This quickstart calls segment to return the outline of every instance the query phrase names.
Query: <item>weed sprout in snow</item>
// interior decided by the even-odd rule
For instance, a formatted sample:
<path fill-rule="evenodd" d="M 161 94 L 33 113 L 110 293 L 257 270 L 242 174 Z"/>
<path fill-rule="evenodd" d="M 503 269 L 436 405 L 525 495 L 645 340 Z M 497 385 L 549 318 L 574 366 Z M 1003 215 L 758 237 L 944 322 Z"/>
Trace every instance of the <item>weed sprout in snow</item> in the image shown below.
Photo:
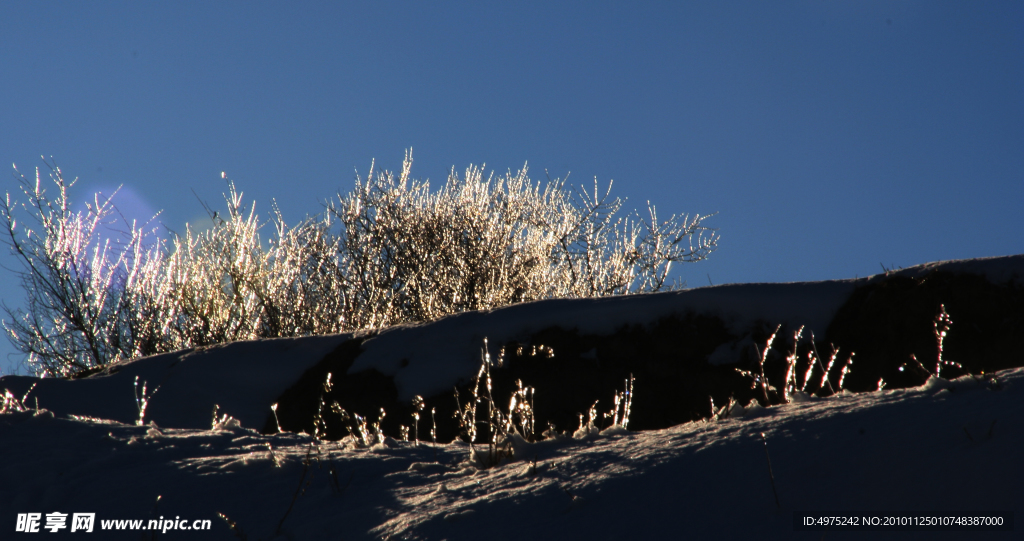
<path fill-rule="evenodd" d="M 764 401 L 765 408 L 771 405 L 771 401 L 768 394 L 768 384 L 767 379 L 764 373 L 764 364 L 766 363 L 769 351 L 778 333 L 781 329 L 781 323 L 774 332 L 769 337 L 763 352 L 754 344 L 757 355 L 757 372 L 744 370 L 737 368 L 735 370 L 742 375 L 752 379 L 751 389 L 755 389 L 760 388 Z"/>
<path fill-rule="evenodd" d="M 216 431 L 224 431 L 240 429 L 241 425 L 238 420 L 226 413 L 220 414 L 219 405 L 215 404 L 213 410 L 212 415 L 211 430 Z"/>
<path fill-rule="evenodd" d="M 609 413 L 605 413 L 605 417 L 612 419 L 612 427 L 620 427 L 627 430 L 630 414 L 633 390 L 634 378 L 631 373 L 630 376 L 625 382 L 624 391 L 620 393 L 616 392 L 613 398 L 613 408 Z M 714 413 L 714 405 L 712 399 L 712 410 Z"/>
<path fill-rule="evenodd" d="M 34 388 L 36 387 L 37 383 L 33 383 L 20 399 L 11 393 L 8 389 L 4 389 L 4 394 L 2 398 L 2 403 L 0 403 L 0 414 L 28 411 L 25 405 L 25 400 Z"/>
<path fill-rule="evenodd" d="M 960 370 L 964 370 L 963 366 L 959 363 L 943 359 L 944 351 L 944 341 L 953 323 L 951 316 L 946 312 L 944 304 L 940 304 L 940 309 L 933 323 L 937 349 L 937 357 L 934 372 L 929 370 L 917 359 L 916 355 L 910 354 L 910 363 L 905 363 L 899 367 L 899 371 L 903 372 L 908 365 L 912 366 L 916 368 L 926 375 L 926 379 L 930 379 L 933 377 L 942 378 L 942 369 L 947 366 L 952 366 Z"/>
<path fill-rule="evenodd" d="M 526 440 L 530 440 L 534 437 L 535 421 L 533 405 L 534 387 L 524 387 L 521 380 L 516 380 L 517 390 L 514 391 L 510 400 L 506 433 L 517 432 Z"/>
<path fill-rule="evenodd" d="M 952 319 L 946 311 L 945 311 L 944 304 L 940 306 L 940 311 L 934 322 L 935 334 L 937 342 L 937 359 L 935 373 L 936 377 L 941 377 L 941 370 L 943 366 L 943 343 L 948 331 L 952 324 Z"/>
<path fill-rule="evenodd" d="M 756 370 L 734 369 L 740 374 L 751 379 L 751 389 L 760 389 L 765 408 L 774 405 L 768 393 L 770 389 L 781 403 L 789 403 L 798 385 L 797 377 L 798 345 L 805 327 L 801 326 L 794 333 L 792 351 L 787 354 L 784 375 L 779 388 L 770 385 L 764 372 L 764 366 L 767 361 L 769 351 L 777 335 L 781 330 L 781 323 L 769 337 L 763 351 L 755 346 L 758 357 Z M 803 376 L 803 382 L 798 386 L 801 392 L 817 393 L 820 397 L 827 386 L 830 395 L 842 390 L 845 379 L 853 364 L 854 353 L 852 351 L 844 364 L 838 368 L 837 389 L 833 388 L 829 377 L 839 358 L 839 349 L 834 347 L 827 367 L 823 365 L 816 349 L 814 334 L 811 332 L 811 350 L 807 354 L 808 365 Z M 816 366 L 821 370 L 821 376 L 816 389 L 809 387 Z M 713 418 L 715 415 L 714 408 L 712 400 Z M 775 394 L 781 390 L 781 396 Z"/>
<path fill-rule="evenodd" d="M 425 408 L 423 396 L 415 395 L 412 400 L 414 411 L 412 415 L 414 422 L 414 442 L 418 443 L 419 439 L 418 434 L 418 427 L 421 413 Z M 407 442 L 407 437 L 402 438 Z"/>
<path fill-rule="evenodd" d="M 151 393 L 147 394 L 147 385 L 145 381 L 143 381 L 141 392 L 139 392 L 139 379 L 136 375 L 134 382 L 134 389 L 136 402 L 139 415 L 136 425 L 143 426 L 145 413 L 148 406 L 149 402 L 159 389 L 159 386 Z"/>
<path fill-rule="evenodd" d="M 271 404 L 271 408 L 275 421 L 275 425 L 278 433 L 284 432 L 281 427 L 277 413 L 278 403 Z"/>
<path fill-rule="evenodd" d="M 787 370 L 783 386 L 783 402 L 788 403 L 792 400 L 790 397 L 796 383 L 796 376 L 795 371 L 798 358 L 798 346 L 804 327 L 803 325 L 794 333 L 793 342 L 793 349 L 790 355 L 787 356 Z"/>
<path fill-rule="evenodd" d="M 584 416 L 581 412 L 579 415 L 580 423 L 580 427 L 574 432 L 573 437 L 576 439 L 584 439 L 599 434 L 600 430 L 595 424 L 598 414 L 597 406 L 600 400 L 596 400 L 592 406 L 589 409 L 586 423 L 584 425 Z"/>
<path fill-rule="evenodd" d="M 534 388 L 526 385 L 520 380 L 516 381 L 507 412 L 496 406 L 492 394 L 492 366 L 502 366 L 504 349 L 496 361 L 492 361 L 486 338 L 481 353 L 481 365 L 470 386 L 471 398 L 464 406 L 460 401 L 457 387 L 455 393 L 457 409 L 455 415 L 463 432 L 471 446 L 471 455 L 479 467 L 492 467 L 507 459 L 514 459 L 515 443 L 538 440 L 534 404 Z M 611 425 L 606 429 L 623 432 L 628 425 L 632 406 L 634 379 L 632 374 L 625 381 L 624 391 L 614 393 L 612 410 L 602 415 L 611 420 Z M 580 427 L 572 435 L 577 439 L 583 439 L 602 432 L 596 423 L 599 416 L 597 400 L 589 409 L 587 420 L 580 413 Z M 490 436 L 486 455 L 477 452 L 473 446 L 478 432 L 478 424 L 489 428 Z M 482 402 L 487 406 L 487 422 L 477 421 L 477 408 Z M 539 437 L 548 438 L 560 437 L 553 424 L 548 423 L 548 429 Z M 548 358 L 554 357 L 553 349 L 541 347 Z"/>

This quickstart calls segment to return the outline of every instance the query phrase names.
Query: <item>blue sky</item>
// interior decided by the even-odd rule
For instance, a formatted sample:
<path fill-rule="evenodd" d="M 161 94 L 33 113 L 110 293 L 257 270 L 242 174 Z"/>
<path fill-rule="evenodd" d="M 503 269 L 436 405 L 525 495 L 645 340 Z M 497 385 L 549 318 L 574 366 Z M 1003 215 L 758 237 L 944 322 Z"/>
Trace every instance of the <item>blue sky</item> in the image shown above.
<path fill-rule="evenodd" d="M 500 172 L 528 163 L 534 180 L 569 175 L 570 184 L 615 181 L 613 194 L 627 198 L 627 208 L 643 208 L 650 199 L 662 214 L 719 212 L 708 224 L 719 228 L 720 246 L 708 261 L 678 269 L 689 284 L 840 279 L 937 260 L 1024 253 L 1024 6 L 1019 2 L 444 2 L 436 5 L 390 2 L 181 2 L 4 2 L 0 8 L 0 156 L 27 175 L 51 155 L 69 176 L 79 176 L 78 200 L 123 184 L 123 210 L 142 218 L 162 208 L 162 221 L 176 230 L 205 216 L 194 194 L 219 206 L 224 170 L 265 216 L 274 198 L 291 223 L 320 210 L 320 201 L 351 188 L 356 169 L 364 175 L 374 157 L 380 167 L 399 169 L 404 149 L 414 147 L 413 175 L 441 183 L 451 168 L 483 163 Z M 0 299 L 16 307 L 24 296 L 10 273 L 0 270 Z M 5 340 L 0 346 L 0 366 L 6 374 L 16 357 Z M 17 189 L 9 176 L 4 191 Z"/>

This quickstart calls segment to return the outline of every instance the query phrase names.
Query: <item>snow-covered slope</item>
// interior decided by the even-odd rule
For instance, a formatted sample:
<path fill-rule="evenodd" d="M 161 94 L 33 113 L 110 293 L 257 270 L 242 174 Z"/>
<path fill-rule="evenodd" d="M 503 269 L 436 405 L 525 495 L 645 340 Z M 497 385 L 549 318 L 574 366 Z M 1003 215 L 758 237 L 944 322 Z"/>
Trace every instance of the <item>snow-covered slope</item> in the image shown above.
<path fill-rule="evenodd" d="M 0 416 L 0 509 L 4 509 L 3 539 L 33 538 L 14 532 L 18 513 L 64 513 L 96 513 L 95 531 L 107 520 L 173 520 L 189 526 L 196 520 L 211 520 L 211 531 L 169 531 L 158 539 L 232 539 L 233 533 L 217 513 L 223 513 L 251 539 L 333 540 L 338 539 L 822 539 L 823 531 L 794 531 L 794 517 L 804 514 L 990 516 L 1024 509 L 1022 453 L 1024 449 L 1024 368 L 995 374 L 998 383 L 965 378 L 951 385 L 812 399 L 766 410 L 758 408 L 739 418 L 686 424 L 669 429 L 579 440 L 550 441 L 520 447 L 520 460 L 482 471 L 468 465 L 468 446 L 401 443 L 356 450 L 337 443 L 323 443 L 308 469 L 302 462 L 311 451 L 310 437 L 292 434 L 265 436 L 239 427 L 215 431 L 141 427 L 101 420 L 65 418 L 44 410 Z M 1020 531 L 833 532 L 826 539 L 1017 539 Z M 89 535 L 78 532 L 64 535 L 98 539 L 140 539 L 139 531 L 105 531 Z M 777 505 L 761 434 L 765 434 L 778 501 Z"/>
<path fill-rule="evenodd" d="M 495 344 L 522 338 L 542 329 L 557 326 L 591 334 L 608 334 L 625 324 L 646 324 L 670 314 L 686 312 L 705 314 L 721 318 L 731 332 L 742 335 L 757 320 L 803 327 L 822 336 L 838 310 L 857 287 L 885 279 L 892 275 L 916 277 L 938 270 L 981 275 L 998 284 L 1024 277 L 1024 255 L 1007 257 L 931 263 L 886 274 L 859 279 L 783 284 L 734 284 L 704 287 L 674 292 L 612 298 L 539 301 L 486 312 L 472 312 L 448 317 L 427 325 L 396 326 L 363 343 L 363 352 L 348 372 L 353 373 L 370 368 L 394 377 L 400 400 L 407 400 L 416 395 L 428 396 L 451 389 L 453 384 L 474 374 L 479 364 L 479 349 L 484 338 Z"/>
<path fill-rule="evenodd" d="M 807 399 L 771 409 L 752 408 L 742 416 L 651 431 L 519 445 L 516 461 L 482 471 L 468 464 L 468 445 L 390 442 L 368 450 L 337 442 L 313 444 L 309 436 L 291 433 L 259 435 L 272 403 L 304 373 L 353 336 L 336 336 L 254 341 L 150 357 L 112 367 L 99 376 L 70 381 L 8 376 L 0 384 L 19 399 L 34 385 L 23 404 L 30 409 L 0 416 L 0 538 L 32 538 L 14 531 L 30 513 L 40 513 L 39 536 L 52 537 L 45 527 L 48 513 L 66 513 L 68 530 L 74 513 L 95 513 L 97 531 L 107 519 L 156 520 L 177 525 L 210 520 L 210 532 L 168 530 L 157 539 L 229 539 L 236 535 L 217 514 L 222 512 L 252 539 L 626 539 L 649 538 L 736 539 L 821 539 L 822 531 L 794 531 L 794 512 L 994 514 L 1024 510 L 1021 457 L 1024 453 L 1024 368 L 949 383 L 933 378 L 927 387 Z M 681 310 L 712 314 L 739 330 L 757 320 L 807 325 L 822 330 L 858 286 L 887 278 L 879 277 L 805 284 L 747 284 L 709 287 L 671 293 L 606 299 L 545 301 L 384 330 L 363 343 L 349 373 L 370 367 L 394 377 L 402 397 L 445 388 L 477 371 L 481 339 L 514 340 L 553 325 L 599 334 L 627 323 L 648 323 Z M 894 273 L 920 277 L 937 269 L 978 274 L 1000 284 L 1024 276 L 1024 256 L 927 265 Z M 871 533 L 871 538 L 974 539 L 979 533 L 922 531 Z M 139 540 L 138 531 L 69 532 L 65 536 Z M 139 426 L 138 394 L 146 382 L 146 426 Z M 235 418 L 210 429 L 214 405 Z M 865 533 L 832 530 L 826 539 L 865 538 Z M 1013 539 L 1012 532 L 985 532 L 985 539 Z"/>
<path fill-rule="evenodd" d="M 999 284 L 1024 277 L 1024 255 L 933 263 L 876 276 L 836 281 L 781 284 L 736 284 L 704 287 L 674 292 L 606 298 L 537 301 L 490 311 L 462 313 L 425 324 L 397 326 L 383 330 L 363 343 L 362 350 L 349 369 L 349 375 L 371 368 L 394 378 L 399 400 L 405 403 L 415 395 L 432 396 L 474 376 L 479 366 L 481 344 L 485 336 L 493 344 L 529 337 L 531 333 L 554 326 L 595 334 L 608 333 L 626 324 L 646 324 L 672 313 L 691 312 L 719 317 L 731 331 L 741 335 L 755 320 L 805 327 L 821 336 L 837 311 L 857 287 L 883 280 L 891 275 L 920 276 L 936 270 L 982 275 Z M 215 404 L 250 428 L 261 429 L 269 416 L 271 406 L 301 375 L 353 335 L 346 335 L 237 342 L 195 351 L 179 352 L 138 359 L 109 368 L 97 376 L 71 381 L 15 376 L 0 377 L 0 386 L 20 395 L 35 384 L 31 400 L 56 413 L 92 416 L 130 423 L 138 419 L 134 380 L 147 384 L 147 392 L 159 387 L 146 412 L 146 418 L 166 427 L 201 428 L 208 426 Z M 728 355 L 737 356 L 739 348 L 722 348 Z"/>
<path fill-rule="evenodd" d="M 248 427 L 261 428 L 274 400 L 312 364 L 350 337 L 350 334 L 292 339 L 275 339 L 237 342 L 203 349 L 152 356 L 115 366 L 98 376 L 73 380 L 10 376 L 0 378 L 0 390 L 5 388 L 20 396 L 31 388 L 29 403 L 60 414 L 89 416 L 130 423 L 139 420 L 139 407 L 136 398 L 141 395 L 143 384 L 149 397 L 146 419 L 155 421 L 162 426 L 185 428 L 209 428 L 214 404 L 228 412 Z"/>

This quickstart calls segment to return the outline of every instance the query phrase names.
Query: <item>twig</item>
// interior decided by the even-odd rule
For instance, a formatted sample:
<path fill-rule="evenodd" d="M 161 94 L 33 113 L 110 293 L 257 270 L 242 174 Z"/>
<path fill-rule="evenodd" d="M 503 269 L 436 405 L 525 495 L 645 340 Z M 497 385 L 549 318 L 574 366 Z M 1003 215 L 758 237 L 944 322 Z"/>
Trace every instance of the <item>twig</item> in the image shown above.
<path fill-rule="evenodd" d="M 242 541 L 247 541 L 247 537 L 241 527 L 235 522 L 229 518 L 225 514 L 217 512 L 217 514 L 220 518 L 226 522 L 229 527 L 234 533 L 236 538 Z"/>
<path fill-rule="evenodd" d="M 828 378 L 828 372 L 822 364 L 820 355 L 816 347 L 815 339 L 813 331 L 811 333 L 811 340 L 812 348 L 814 352 L 816 360 L 824 375 L 824 382 L 828 387 L 831 395 L 836 393 L 832 386 Z M 821 386 L 819 384 L 819 391 Z"/>
<path fill-rule="evenodd" d="M 150 514 L 151 520 L 156 520 L 159 504 L 163 496 L 158 495 L 155 500 L 154 505 L 152 509 Z M 157 539 L 157 532 L 154 531 L 149 537 L 152 541 Z M 148 538 L 147 537 L 144 533 L 141 538 L 144 541 Z"/>
<path fill-rule="evenodd" d="M 777 492 L 774 480 L 770 458 L 768 451 L 766 439 L 764 432 L 760 433 L 763 442 L 768 465 L 769 473 L 775 499 L 778 508 L 781 509 L 781 506 Z"/>
<path fill-rule="evenodd" d="M 310 476 L 309 483 L 306 482 L 306 478 L 310 463 L 312 448 L 316 441 L 315 439 L 310 442 L 310 445 L 305 460 L 303 460 L 303 469 L 299 484 L 288 508 L 280 520 L 276 530 L 275 531 L 275 535 L 279 535 L 286 519 L 289 515 L 300 495 L 304 493 L 305 489 L 304 484 L 307 486 L 312 480 L 312 476 Z"/>

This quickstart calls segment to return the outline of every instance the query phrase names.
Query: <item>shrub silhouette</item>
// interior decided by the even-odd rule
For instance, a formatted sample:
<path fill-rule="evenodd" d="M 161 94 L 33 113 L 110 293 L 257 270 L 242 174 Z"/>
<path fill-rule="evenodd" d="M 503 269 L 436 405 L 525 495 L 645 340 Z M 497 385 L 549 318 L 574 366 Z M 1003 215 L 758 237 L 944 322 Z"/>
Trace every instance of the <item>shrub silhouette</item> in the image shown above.
<path fill-rule="evenodd" d="M 229 181 L 225 215 L 207 208 L 213 223 L 209 229 L 161 239 L 151 223 L 140 225 L 122 218 L 110 198 L 97 194 L 83 211 L 72 212 L 67 190 L 73 186 L 54 164 L 48 164 L 56 195 L 48 196 L 37 167 L 34 183 L 14 171 L 27 203 L 0 202 L 7 243 L 23 267 L 19 274 L 27 296 L 24 311 L 5 307 L 7 334 L 35 372 L 62 377 L 124 359 L 236 340 L 334 333 L 435 319 L 450 314 L 546 298 L 603 296 L 666 290 L 671 264 L 704 260 L 717 246 L 718 233 L 702 224 L 708 216 L 674 216 L 660 223 L 652 206 L 646 216 L 616 217 L 623 201 L 610 197 L 610 189 L 570 190 L 558 178 L 543 186 L 528 179 L 527 168 L 498 177 L 472 165 L 460 177 L 453 168 L 443 188 L 431 192 L 429 182 L 410 179 L 412 156 L 408 150 L 399 175 L 371 167 L 366 179 L 357 176 L 354 190 L 329 202 L 322 213 L 289 227 L 275 207 L 270 221 L 271 237 L 264 247 L 255 205 L 243 206 L 242 195 Z M 24 226 L 15 219 L 19 209 L 29 216 Z"/>

